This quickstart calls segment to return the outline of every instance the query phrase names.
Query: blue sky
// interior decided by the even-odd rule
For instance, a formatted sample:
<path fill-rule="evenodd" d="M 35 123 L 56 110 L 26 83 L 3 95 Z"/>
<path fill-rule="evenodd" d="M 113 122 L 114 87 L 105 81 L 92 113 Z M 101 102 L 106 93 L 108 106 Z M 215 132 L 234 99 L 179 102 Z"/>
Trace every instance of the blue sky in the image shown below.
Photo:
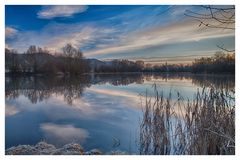
<path fill-rule="evenodd" d="M 15 49 L 22 53 L 31 45 L 35 45 L 48 48 L 51 52 L 56 53 L 61 52 L 61 48 L 68 43 L 72 44 L 76 47 L 82 50 L 86 58 L 97 58 L 102 60 L 120 58 L 122 59 L 126 58 L 134 60 L 140 59 L 151 63 L 155 63 L 159 60 L 180 63 L 188 62 L 197 57 L 202 56 L 208 56 L 213 54 L 220 49 L 215 46 L 224 44 L 225 48 L 235 49 L 235 34 L 234 30 L 214 29 L 199 27 L 199 22 L 194 21 L 193 19 L 184 15 L 186 10 L 201 11 L 199 6 L 149 6 L 137 6 L 133 5 L 117 6 L 106 5 L 98 6 L 44 6 L 20 5 L 16 6 L 12 5 L 5 6 L 5 28 L 6 36 L 5 34 L 6 47 Z"/>

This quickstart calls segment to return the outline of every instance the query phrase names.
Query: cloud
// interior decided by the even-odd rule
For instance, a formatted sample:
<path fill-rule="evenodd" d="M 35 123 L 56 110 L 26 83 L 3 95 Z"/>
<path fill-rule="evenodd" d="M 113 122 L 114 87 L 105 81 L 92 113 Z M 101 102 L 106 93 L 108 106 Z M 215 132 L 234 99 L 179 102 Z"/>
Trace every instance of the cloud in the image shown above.
<path fill-rule="evenodd" d="M 47 117 L 52 121 L 57 121 L 67 119 L 93 119 L 97 118 L 99 119 L 110 118 L 109 114 L 113 115 L 117 112 L 122 109 L 122 104 L 120 103 L 118 98 L 114 99 L 115 96 L 112 97 L 111 101 L 106 101 L 110 96 L 106 94 L 104 95 L 100 95 L 90 90 L 86 90 L 85 94 L 89 96 L 84 96 L 80 98 L 74 99 L 73 104 L 70 106 L 66 101 L 64 95 L 52 95 L 47 101 L 47 106 L 45 101 L 39 102 L 37 104 L 33 104 L 28 98 L 24 96 L 20 96 L 15 100 L 6 100 L 6 114 L 10 116 L 16 114 L 22 114 L 27 112 L 40 113 Z M 111 107 L 113 101 L 115 103 L 115 107 Z M 123 104 L 127 103 L 126 101 L 123 101 Z M 126 104 L 127 107 L 130 104 Z M 46 107 L 41 107 L 44 105 Z M 117 114 L 120 115 L 122 114 Z"/>
<path fill-rule="evenodd" d="M 110 27 L 109 28 L 100 26 L 97 26 L 93 24 L 79 24 L 81 23 L 71 24 L 51 23 L 41 30 L 39 31 L 31 31 L 19 32 L 14 38 L 14 40 L 10 40 L 6 41 L 7 45 L 17 49 L 20 52 L 24 52 L 31 45 L 35 45 L 39 46 L 46 47 L 51 51 L 53 52 L 57 51 L 58 52 L 68 43 L 72 43 L 75 47 L 83 49 L 87 49 L 88 48 L 105 42 L 111 40 L 111 36 L 110 38 L 109 35 L 114 33 L 115 32 L 114 28 Z"/>
<path fill-rule="evenodd" d="M 74 46 L 78 48 L 85 49 L 91 48 L 92 46 L 94 47 L 105 41 L 107 41 L 109 35 L 115 32 L 114 29 L 102 27 L 99 27 L 91 25 L 87 25 L 75 24 L 77 25 L 70 26 L 66 26 L 65 31 L 67 33 L 54 36 L 55 37 L 50 38 L 47 44 L 48 47 L 54 49 L 59 50 L 68 43 L 70 43 Z"/>
<path fill-rule="evenodd" d="M 42 10 L 41 10 L 37 13 L 38 17 L 38 18 L 45 19 L 50 19 L 58 17 L 70 17 L 75 14 L 85 12 L 88 8 L 88 6 L 80 5 L 58 5 L 56 6 L 51 6 L 43 7 Z"/>
<path fill-rule="evenodd" d="M 74 127 L 73 125 L 69 124 L 65 125 L 61 125 L 52 123 L 44 123 L 40 125 L 40 129 L 44 132 L 44 136 L 48 142 L 53 143 L 59 145 L 63 145 L 67 143 L 70 143 L 74 141 L 76 142 L 83 143 L 88 137 L 89 139 L 89 133 L 87 130 L 80 128 Z"/>
<path fill-rule="evenodd" d="M 134 50 L 140 50 L 138 49 L 148 48 L 152 46 L 172 44 L 179 43 L 195 41 L 212 38 L 219 38 L 229 36 L 234 36 L 234 32 L 230 30 L 214 29 L 200 29 L 197 22 L 190 20 L 189 21 L 185 21 L 178 23 L 169 24 L 168 26 L 160 27 L 154 27 L 149 29 L 133 32 L 127 35 L 125 35 L 121 40 L 120 38 L 118 43 L 109 45 L 108 47 L 100 48 L 87 52 L 86 55 L 91 57 L 92 56 L 112 54 Z"/>
<path fill-rule="evenodd" d="M 19 31 L 18 30 L 12 27 L 6 27 L 5 30 L 5 36 L 6 38 L 10 38 L 15 35 L 17 35 L 15 34 Z"/>
<path fill-rule="evenodd" d="M 131 105 L 136 106 L 136 102 L 137 104 L 140 98 L 139 95 L 126 91 L 117 90 L 111 89 L 102 89 L 102 88 L 100 89 L 92 87 L 93 88 L 88 88 L 88 91 L 95 92 L 95 93 L 99 94 L 103 95 L 102 94 L 115 97 L 115 96 L 117 97 L 121 97 L 125 98 L 130 101 L 133 103 L 129 103 L 130 107 Z"/>
<path fill-rule="evenodd" d="M 46 47 L 53 52 L 59 52 L 63 46 L 71 42 L 75 47 L 80 48 L 83 52 L 85 57 L 90 58 L 108 59 L 119 58 L 133 58 L 144 57 L 143 55 L 153 56 L 168 54 L 169 50 L 166 54 L 166 48 L 170 49 L 173 54 L 169 55 L 172 56 L 182 54 L 186 55 L 197 50 L 191 47 L 192 42 L 206 41 L 210 39 L 216 39 L 221 40 L 225 43 L 224 38 L 229 37 L 234 37 L 235 35 L 234 31 L 229 30 L 205 28 L 199 27 L 199 23 L 188 17 L 184 17 L 184 11 L 192 7 L 193 6 L 174 6 L 162 8 L 162 6 L 157 7 L 151 6 L 140 6 L 112 17 L 108 17 L 97 21 L 79 22 L 71 23 L 54 23 L 52 22 L 40 30 L 36 31 L 29 31 L 19 32 L 14 36 L 14 40 L 5 41 L 7 45 L 21 52 L 25 51 L 30 45 L 37 45 Z M 204 50 L 205 53 L 210 50 L 214 52 L 213 49 L 217 42 L 216 41 L 211 41 L 213 48 L 199 43 L 200 49 L 198 51 Z M 54 10 L 50 13 L 61 10 L 51 8 L 63 7 L 61 6 L 48 6 L 38 13 Z M 183 50 L 181 44 L 185 43 L 185 50 Z M 49 18 L 52 17 L 56 17 L 50 14 Z M 62 15 L 70 16 L 70 14 L 64 14 Z M 73 6 L 66 6 L 66 8 L 71 7 L 75 7 Z M 181 53 L 178 51 L 182 49 Z"/>
<path fill-rule="evenodd" d="M 15 105 L 10 105 L 6 104 L 5 107 L 5 115 L 8 116 L 12 116 L 20 112 L 17 108 L 18 107 L 13 106 Z"/>
<path fill-rule="evenodd" d="M 160 13 L 160 7 L 154 10 L 154 12 L 149 12 L 149 10 L 153 8 L 145 6 L 120 14 L 116 16 L 100 20 L 97 23 L 94 21 L 86 23 L 62 24 L 52 23 L 49 24 L 42 29 L 38 31 L 27 31 L 21 32 L 17 38 L 13 41 L 6 42 L 11 46 L 22 52 L 28 48 L 28 46 L 33 44 L 43 46 L 49 47 L 53 50 L 58 50 L 62 48 L 66 43 L 72 43 L 76 46 L 81 47 L 84 52 L 88 50 L 101 48 L 108 47 L 114 42 L 118 41 L 131 31 L 135 31 L 148 26 L 153 26 L 153 23 L 156 22 L 155 18 L 150 15 Z M 144 16 L 145 22 L 138 18 L 144 12 L 149 13 Z M 46 10 L 50 10 L 50 7 L 45 7 L 42 11 Z M 156 23 L 159 24 L 160 22 Z"/>

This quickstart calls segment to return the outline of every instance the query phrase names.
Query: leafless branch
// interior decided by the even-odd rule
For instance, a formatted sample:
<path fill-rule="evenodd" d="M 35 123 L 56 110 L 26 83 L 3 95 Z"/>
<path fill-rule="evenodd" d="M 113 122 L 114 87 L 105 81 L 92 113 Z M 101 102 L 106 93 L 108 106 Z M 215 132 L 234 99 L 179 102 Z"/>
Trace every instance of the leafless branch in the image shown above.
<path fill-rule="evenodd" d="M 221 45 L 217 45 L 217 47 L 227 52 L 235 52 L 235 50 L 229 50 L 225 48 L 224 49 L 224 45 L 220 46 Z"/>
<path fill-rule="evenodd" d="M 201 25 L 211 28 L 219 28 L 226 29 L 235 30 L 235 6 L 231 7 L 219 8 L 212 6 L 208 5 L 210 6 L 201 6 L 202 9 L 204 9 L 204 13 L 203 11 L 195 12 L 197 11 L 186 10 L 185 14 L 184 15 L 192 18 L 200 22 L 199 26 L 203 26 Z"/>

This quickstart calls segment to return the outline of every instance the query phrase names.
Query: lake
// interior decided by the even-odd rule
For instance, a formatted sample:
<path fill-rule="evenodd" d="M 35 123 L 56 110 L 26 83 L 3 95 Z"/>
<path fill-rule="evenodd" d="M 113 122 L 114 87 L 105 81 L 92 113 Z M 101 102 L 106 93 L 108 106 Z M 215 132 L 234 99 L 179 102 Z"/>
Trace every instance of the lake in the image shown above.
<path fill-rule="evenodd" d="M 147 94 L 153 97 L 153 85 L 156 84 L 159 90 L 163 91 L 164 96 L 167 96 L 170 91 L 173 93 L 172 98 L 178 98 L 176 93 L 180 93 L 184 98 L 193 99 L 197 91 L 203 88 L 212 86 L 216 89 L 223 88 L 227 90 L 234 90 L 235 86 L 235 77 L 230 75 L 207 75 L 177 74 L 99 74 L 86 75 L 75 77 L 35 76 L 6 76 L 5 83 L 6 109 L 5 110 L 6 121 L 5 140 L 6 140 L 5 147 L 7 148 L 21 144 L 27 144 L 34 145 L 40 141 L 45 141 L 59 147 L 72 142 L 76 142 L 81 144 L 85 150 L 89 150 L 97 148 L 106 153 L 112 151 L 120 150 L 132 154 L 139 154 L 139 125 L 143 115 L 142 106 L 143 97 Z"/>

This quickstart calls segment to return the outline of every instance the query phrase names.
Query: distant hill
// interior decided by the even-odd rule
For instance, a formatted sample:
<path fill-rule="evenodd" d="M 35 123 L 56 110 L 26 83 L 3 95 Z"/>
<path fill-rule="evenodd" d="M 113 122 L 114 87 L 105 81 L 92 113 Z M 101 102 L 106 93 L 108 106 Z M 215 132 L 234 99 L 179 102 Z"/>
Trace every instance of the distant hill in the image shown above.
<path fill-rule="evenodd" d="M 103 67 L 111 67 L 111 65 L 113 65 L 112 61 L 101 61 L 97 59 L 85 59 L 85 60 L 89 65 L 91 69 L 91 72 L 98 70 Z"/>

